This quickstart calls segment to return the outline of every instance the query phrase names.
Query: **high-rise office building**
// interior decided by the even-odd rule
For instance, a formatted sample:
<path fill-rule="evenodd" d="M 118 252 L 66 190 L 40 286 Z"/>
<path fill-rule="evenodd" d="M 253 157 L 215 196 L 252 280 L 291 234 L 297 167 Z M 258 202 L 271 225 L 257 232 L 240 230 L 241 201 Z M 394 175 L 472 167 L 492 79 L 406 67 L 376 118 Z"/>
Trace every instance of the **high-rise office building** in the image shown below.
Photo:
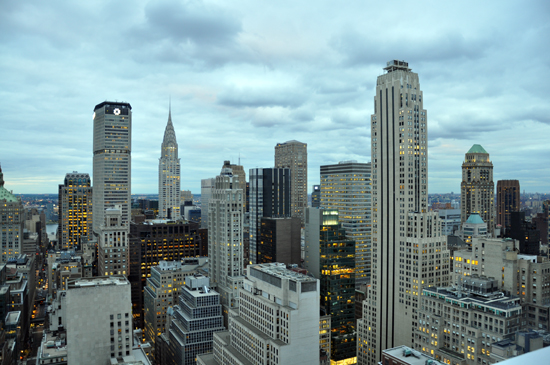
<path fill-rule="evenodd" d="M 181 202 L 180 179 L 180 160 L 178 156 L 178 145 L 174 128 L 171 118 L 171 111 L 170 109 L 161 149 L 161 157 L 159 160 L 159 218 L 177 220 L 181 218 L 180 210 Z"/>
<path fill-rule="evenodd" d="M 259 227 L 258 246 L 258 263 L 267 263 L 276 262 L 283 263 L 287 265 L 301 264 L 301 223 L 299 218 L 295 217 L 280 218 L 264 217 L 260 219 Z"/>
<path fill-rule="evenodd" d="M 89 174 L 73 172 L 66 174 L 64 183 L 59 185 L 58 203 L 59 212 L 58 244 L 61 248 L 68 249 L 74 249 L 77 247 L 81 247 L 81 243 L 88 241 L 88 238 L 92 236 L 92 193 L 91 180 Z"/>
<path fill-rule="evenodd" d="M 321 195 L 321 189 L 320 185 L 313 185 L 313 190 L 311 196 L 311 206 L 315 208 L 319 208 L 320 207 Z"/>
<path fill-rule="evenodd" d="M 507 231 L 511 228 L 511 212 L 515 212 L 520 211 L 520 184 L 518 180 L 499 180 L 497 183 L 497 224 Z"/>
<path fill-rule="evenodd" d="M 220 364 L 269 364 L 278 365 L 319 364 L 319 326 L 320 322 L 319 299 L 319 280 L 286 269 L 284 264 L 276 263 L 249 265 L 243 283 L 239 288 L 239 305 L 229 318 L 229 330 L 214 333 L 213 354 L 198 355 L 197 364 L 207 365 Z"/>
<path fill-rule="evenodd" d="M 250 262 L 254 264 L 258 263 L 258 248 L 259 243 L 261 218 L 265 217 L 278 218 L 291 217 L 291 173 L 289 168 L 254 168 L 249 170 L 249 214 L 250 225 L 249 256 Z"/>
<path fill-rule="evenodd" d="M 182 261 L 167 261 L 161 260 L 158 266 L 151 267 L 150 276 L 147 280 L 147 284 L 144 290 L 144 332 L 146 340 L 153 344 L 155 354 L 157 349 L 156 347 L 157 337 L 166 330 L 168 309 L 176 304 L 179 292 L 184 284 L 184 279 L 189 273 L 182 269 Z"/>
<path fill-rule="evenodd" d="M 213 337 L 215 332 L 224 331 L 222 311 L 219 293 L 211 289 L 209 283 L 209 278 L 201 275 L 186 276 L 185 284 L 181 289 L 177 304 L 173 309 L 173 318 L 169 327 L 169 338 L 166 357 L 168 364 L 196 364 L 196 359 L 199 354 L 212 353 Z"/>
<path fill-rule="evenodd" d="M 433 285 L 442 286 L 448 284 L 449 256 L 445 238 L 442 234 L 440 220 L 436 212 L 427 212 L 428 196 L 427 114 L 423 106 L 423 95 L 420 89 L 418 74 L 411 72 L 407 62 L 394 60 L 387 63 L 384 74 L 377 78 L 374 113 L 371 117 L 372 199 L 372 265 L 371 284 L 368 288 L 363 306 L 363 317 L 357 321 L 358 364 L 378 364 L 383 350 L 400 345 L 412 345 L 414 341 L 413 332 L 418 323 L 419 298 L 424 287 Z"/>
<path fill-rule="evenodd" d="M 144 325 L 144 314 L 143 310 L 144 298 L 144 290 L 147 278 L 151 277 L 151 270 L 160 260 L 172 261 L 195 258 L 201 254 L 201 246 L 207 243 L 202 241 L 198 223 L 180 221 L 173 223 L 168 223 L 161 221 L 130 224 L 130 273 L 128 277 L 132 288 L 132 303 L 135 326 L 142 329 Z"/>
<path fill-rule="evenodd" d="M 216 177 L 214 188 L 208 204 L 208 239 L 209 269 L 211 284 L 216 287 L 221 296 L 221 300 L 225 313 L 228 308 L 237 306 L 238 288 L 242 285 L 243 275 L 243 247 L 244 191 L 239 188 L 239 178 L 233 174 L 232 169 L 224 166 L 220 175 Z"/>
<path fill-rule="evenodd" d="M 6 263 L 8 259 L 20 254 L 22 249 L 24 222 L 24 209 L 20 198 L 16 197 L 13 193 L 4 188 L 4 180 L 2 170 L 0 166 L 0 242 L 2 251 L 0 252 L 1 256 L 1 262 Z"/>
<path fill-rule="evenodd" d="M 339 212 L 336 210 L 308 208 L 306 212 L 306 267 L 311 274 L 320 280 L 320 301 L 321 305 L 331 317 L 330 359 L 335 364 L 356 364 L 355 294 L 355 243 L 352 238 L 347 237 L 347 233 L 339 221 Z"/>
<path fill-rule="evenodd" d="M 131 132 L 132 124 L 131 105 L 127 103 L 105 101 L 95 106 L 93 120 L 94 125 L 93 142 L 93 231 L 98 232 L 99 228 L 105 221 L 104 217 L 105 209 L 120 204 L 122 211 L 122 223 L 127 226 L 130 220 L 131 196 Z"/>
<path fill-rule="evenodd" d="M 128 226 L 122 224 L 122 210 L 119 205 L 115 205 L 115 207 L 106 209 L 104 215 L 105 223 L 99 227 L 98 233 L 99 237 L 98 244 L 98 276 L 121 275 L 128 276 L 129 270 L 129 237 Z"/>
<path fill-rule="evenodd" d="M 213 188 L 214 190 L 215 178 L 201 179 L 201 228 L 208 228 L 208 207 L 210 198 L 212 194 Z"/>
<path fill-rule="evenodd" d="M 462 165 L 461 202 L 461 223 L 464 223 L 472 213 L 479 213 L 484 222 L 487 223 L 489 234 L 494 235 L 495 224 L 494 211 L 494 193 L 493 170 L 493 165 L 489 158 L 489 155 L 482 146 L 478 144 L 474 144 L 466 154 L 464 163 Z"/>
<path fill-rule="evenodd" d="M 355 241 L 355 279 L 358 286 L 369 282 L 371 267 L 371 163 L 359 163 L 355 161 L 346 161 L 331 165 L 320 166 L 321 196 L 320 208 L 332 210 L 336 209 L 339 213 L 339 220 L 346 232 L 347 237 Z"/>
<path fill-rule="evenodd" d="M 307 185 L 307 144 L 293 140 L 282 143 L 278 143 L 275 147 L 275 168 L 289 168 L 291 173 L 291 217 L 300 217 L 303 227 L 305 210 L 308 206 Z"/>

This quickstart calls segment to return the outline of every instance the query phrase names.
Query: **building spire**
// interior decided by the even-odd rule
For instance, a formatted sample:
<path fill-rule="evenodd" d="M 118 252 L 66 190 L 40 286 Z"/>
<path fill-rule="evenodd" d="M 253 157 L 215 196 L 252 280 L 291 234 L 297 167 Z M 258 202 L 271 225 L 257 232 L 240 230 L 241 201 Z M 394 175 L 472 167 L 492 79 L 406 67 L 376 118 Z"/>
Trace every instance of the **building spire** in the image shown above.
<path fill-rule="evenodd" d="M 3 187 L 4 186 L 3 171 L 2 173 L 1 163 L 0 166 L 0 187 Z"/>

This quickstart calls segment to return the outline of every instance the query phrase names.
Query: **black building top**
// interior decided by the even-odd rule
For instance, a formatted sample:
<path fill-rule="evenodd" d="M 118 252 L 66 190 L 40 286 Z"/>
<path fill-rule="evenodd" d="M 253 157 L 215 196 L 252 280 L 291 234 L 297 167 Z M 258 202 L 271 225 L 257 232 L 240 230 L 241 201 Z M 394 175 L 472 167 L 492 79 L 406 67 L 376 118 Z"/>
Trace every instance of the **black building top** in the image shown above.
<path fill-rule="evenodd" d="M 130 104 L 125 102 L 119 102 L 105 101 L 95 106 L 94 111 L 101 108 L 105 106 L 109 106 L 128 109 L 132 109 Z"/>

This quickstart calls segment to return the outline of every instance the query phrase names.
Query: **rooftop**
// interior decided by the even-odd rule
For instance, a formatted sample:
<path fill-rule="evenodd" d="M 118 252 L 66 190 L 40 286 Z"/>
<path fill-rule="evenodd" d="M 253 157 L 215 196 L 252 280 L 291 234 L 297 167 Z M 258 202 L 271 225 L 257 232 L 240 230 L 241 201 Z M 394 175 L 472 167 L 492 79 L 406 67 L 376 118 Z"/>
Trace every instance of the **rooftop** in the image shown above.
<path fill-rule="evenodd" d="M 5 321 L 6 325 L 10 325 L 17 324 L 19 321 L 21 315 L 21 311 L 13 311 L 7 313 L 6 319 Z"/>
<path fill-rule="evenodd" d="M 279 278 L 287 278 L 295 281 L 306 282 L 313 282 L 318 280 L 300 273 L 287 269 L 285 263 L 266 263 L 262 264 L 250 265 L 249 268 L 257 270 L 266 273 Z"/>
<path fill-rule="evenodd" d="M 497 308 L 500 310 L 521 310 L 521 306 L 519 303 L 519 298 L 511 296 L 506 296 L 500 292 L 486 296 L 472 292 L 464 291 L 451 287 L 440 288 L 432 287 L 428 288 L 424 288 L 424 293 L 434 293 L 430 296 L 442 298 L 441 295 L 451 300 L 453 304 L 464 303 L 468 309 L 468 307 L 472 309 L 478 307 L 487 308 L 485 307 L 493 308 Z"/>
<path fill-rule="evenodd" d="M 467 153 L 469 154 L 472 153 L 479 153 L 488 154 L 484 148 L 480 145 L 478 144 L 474 144 Z"/>
<path fill-rule="evenodd" d="M 412 365 L 424 365 L 428 364 L 433 365 L 438 365 L 443 363 L 438 362 L 431 357 L 427 355 L 421 353 L 408 347 L 403 345 L 389 349 L 383 350 L 383 356 L 389 356 L 402 362 Z"/>
<path fill-rule="evenodd" d="M 485 223 L 478 213 L 472 213 L 468 218 L 466 222 L 466 223 L 473 224 L 483 224 Z"/>
<path fill-rule="evenodd" d="M 407 71 L 411 71 L 411 70 L 408 66 L 408 62 L 396 60 L 392 60 L 387 62 L 387 66 L 383 69 L 386 71 L 389 72 L 398 71 L 396 70 Z"/>
<path fill-rule="evenodd" d="M 98 286 L 119 285 L 128 285 L 130 284 L 127 278 L 123 276 L 107 276 L 109 277 L 103 276 L 105 277 L 81 278 L 76 279 L 72 280 L 69 280 L 67 284 L 67 289 L 81 288 L 88 287 Z"/>
<path fill-rule="evenodd" d="M 47 358 L 62 357 L 66 357 L 67 355 L 66 339 L 61 336 L 55 336 L 50 332 L 45 332 L 42 342 L 40 347 L 38 356 L 42 359 Z"/>

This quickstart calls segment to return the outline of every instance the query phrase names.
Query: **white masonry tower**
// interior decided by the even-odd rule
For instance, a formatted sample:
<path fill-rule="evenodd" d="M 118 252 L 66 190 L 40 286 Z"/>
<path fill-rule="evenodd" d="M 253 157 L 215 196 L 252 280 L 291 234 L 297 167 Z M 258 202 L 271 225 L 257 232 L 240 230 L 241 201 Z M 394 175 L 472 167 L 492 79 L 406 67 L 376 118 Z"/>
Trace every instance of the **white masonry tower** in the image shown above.
<path fill-rule="evenodd" d="M 427 113 L 423 106 L 423 95 L 420 89 L 418 74 L 411 72 L 407 62 L 394 60 L 387 63 L 384 74 L 378 77 L 374 101 L 375 107 L 371 119 L 372 197 L 372 263 L 371 284 L 367 291 L 367 297 L 363 303 L 363 318 L 358 321 L 357 356 L 358 364 L 379 364 L 383 350 L 402 345 L 412 347 L 417 340 L 414 336 L 414 330 L 418 325 L 419 300 L 423 287 L 448 285 L 449 253 L 446 247 L 446 240 L 441 231 L 441 223 L 436 212 L 428 212 L 428 194 Z"/>

